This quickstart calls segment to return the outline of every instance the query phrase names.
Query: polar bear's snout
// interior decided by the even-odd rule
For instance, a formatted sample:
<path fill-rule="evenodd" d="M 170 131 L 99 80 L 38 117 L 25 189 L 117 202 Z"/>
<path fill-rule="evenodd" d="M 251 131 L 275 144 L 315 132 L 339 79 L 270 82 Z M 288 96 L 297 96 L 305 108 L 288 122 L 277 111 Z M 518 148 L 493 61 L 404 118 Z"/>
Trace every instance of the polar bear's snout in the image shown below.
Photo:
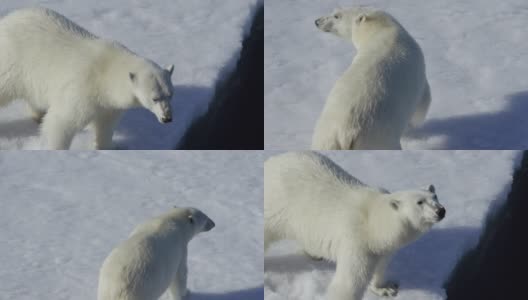
<path fill-rule="evenodd" d="M 436 211 L 436 213 L 438 221 L 442 220 L 445 217 L 446 213 L 446 209 L 442 206 L 440 206 Z"/>
<path fill-rule="evenodd" d="M 154 108 L 153 107 L 153 112 L 156 116 L 158 119 L 160 123 L 167 123 L 172 122 L 172 114 L 171 105 L 169 101 L 158 101 L 157 103 L 156 101 Z"/>
<path fill-rule="evenodd" d="M 209 231 L 215 227 L 215 223 L 210 219 L 208 219 L 205 225 L 204 230 L 205 232 Z"/>
<path fill-rule="evenodd" d="M 315 20 L 315 25 L 321 30 L 325 32 L 330 32 L 331 30 L 333 25 L 331 21 L 330 20 L 329 22 L 327 17 L 322 17 Z"/>

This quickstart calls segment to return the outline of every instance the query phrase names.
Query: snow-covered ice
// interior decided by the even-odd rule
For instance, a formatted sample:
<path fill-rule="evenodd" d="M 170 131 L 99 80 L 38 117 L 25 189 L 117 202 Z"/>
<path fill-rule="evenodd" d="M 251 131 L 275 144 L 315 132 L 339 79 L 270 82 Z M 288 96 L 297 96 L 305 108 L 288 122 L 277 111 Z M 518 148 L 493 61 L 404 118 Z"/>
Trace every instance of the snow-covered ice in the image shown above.
<path fill-rule="evenodd" d="M 37 1 L 25 0 L 2 0 L 0 8 L 0 17 L 17 8 L 39 5 L 55 10 L 67 17 L 98 36 L 117 40 L 133 51 L 155 61 L 162 66 L 174 63 L 175 69 L 172 79 L 175 87 L 175 95 L 173 99 L 173 122 L 169 124 L 160 124 L 150 112 L 144 109 L 136 109 L 126 113 L 115 133 L 114 139 L 119 149 L 171 149 L 175 146 L 193 119 L 204 112 L 214 92 L 214 87 L 217 79 L 222 78 L 234 68 L 240 52 L 244 35 L 249 31 L 252 17 L 258 5 L 262 4 L 262 0 L 203 0 L 197 1 L 175 0 L 112 0 L 104 1 L 58 0 Z M 42 146 L 39 136 L 38 126 L 30 118 L 24 102 L 18 101 L 9 106 L 0 108 L 0 149 L 34 149 Z M 77 135 L 72 144 L 72 149 L 93 149 L 93 132 L 90 128 Z"/>
<path fill-rule="evenodd" d="M 528 149 L 528 78 L 527 74 L 528 64 L 528 3 L 524 0 L 416 1 L 365 0 L 360 2 L 343 0 L 326 1 L 320 0 L 265 0 L 265 149 L 305 149 L 309 147 L 314 126 L 333 84 L 349 65 L 355 53 L 352 44 L 317 29 L 314 24 L 315 19 L 331 12 L 334 8 L 362 4 L 385 10 L 394 15 L 415 38 L 423 49 L 426 61 L 427 73 L 432 92 L 432 104 L 425 125 L 402 140 L 403 149 Z"/>
<path fill-rule="evenodd" d="M 487 216 L 504 203 L 511 184 L 514 168 L 520 160 L 521 153 L 512 151 L 370 151 L 338 152 L 323 152 L 349 172 L 367 184 L 394 190 L 413 188 L 434 184 L 440 201 L 447 209 L 446 218 L 420 239 L 406 247 L 396 254 L 388 268 L 387 276 L 400 282 L 400 291 L 395 299 L 416 300 L 430 300 L 445 299 L 445 291 L 442 287 L 462 254 L 476 245 Z M 265 257 L 264 291 L 266 300 L 297 300 L 308 299 L 323 300 L 326 289 L 335 271 L 335 265 L 328 262 L 314 261 L 300 254 L 300 249 L 292 241 L 284 241 L 271 246 Z M 382 299 L 367 291 L 364 300 Z"/>
<path fill-rule="evenodd" d="M 186 151 L 80 152 L 4 152 L 0 153 L 0 171 L 2 175 L 0 182 L 0 299 L 32 300 L 39 299 L 72 300 L 95 299 L 99 269 L 104 259 L 119 242 L 125 239 L 136 225 L 175 206 L 193 206 L 202 210 L 215 221 L 216 227 L 210 231 L 199 235 L 189 243 L 189 288 L 194 293 L 190 300 L 257 300 L 263 297 L 262 187 L 263 153 L 255 152 Z"/>

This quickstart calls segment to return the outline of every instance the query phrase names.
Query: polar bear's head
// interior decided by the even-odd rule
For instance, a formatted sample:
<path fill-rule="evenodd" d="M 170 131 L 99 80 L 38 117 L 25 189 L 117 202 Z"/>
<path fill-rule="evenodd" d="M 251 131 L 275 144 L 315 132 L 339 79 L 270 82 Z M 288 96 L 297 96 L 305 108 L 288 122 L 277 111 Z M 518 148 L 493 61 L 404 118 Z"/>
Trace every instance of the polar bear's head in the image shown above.
<path fill-rule="evenodd" d="M 172 121 L 171 101 L 173 93 L 173 87 L 171 81 L 171 76 L 174 68 L 173 65 L 163 69 L 151 62 L 147 62 L 133 72 L 129 72 L 129 77 L 132 84 L 132 92 L 134 96 L 141 105 L 155 114 L 159 122 L 163 123 L 167 123 Z"/>
<path fill-rule="evenodd" d="M 400 27 L 396 20 L 392 16 L 385 12 L 365 7 L 355 7 L 355 8 L 335 10 L 332 14 L 318 18 L 315 22 L 316 26 L 322 31 L 331 33 L 352 42 L 358 50 L 364 42 L 374 38 L 374 35 L 379 33 L 386 29 Z"/>
<path fill-rule="evenodd" d="M 446 211 L 444 207 L 439 202 L 433 185 L 430 185 L 424 189 L 408 190 L 396 192 L 390 194 L 390 205 L 392 209 L 396 210 L 401 217 L 413 228 L 419 232 L 424 232 L 431 228 L 432 225 L 440 221 L 445 217 Z"/>
<path fill-rule="evenodd" d="M 215 224 L 208 216 L 198 209 L 192 207 L 180 208 L 176 207 L 170 213 L 171 217 L 178 225 L 182 225 L 189 229 L 190 234 L 191 232 L 191 237 L 201 232 L 211 231 L 210 230 L 215 227 Z"/>

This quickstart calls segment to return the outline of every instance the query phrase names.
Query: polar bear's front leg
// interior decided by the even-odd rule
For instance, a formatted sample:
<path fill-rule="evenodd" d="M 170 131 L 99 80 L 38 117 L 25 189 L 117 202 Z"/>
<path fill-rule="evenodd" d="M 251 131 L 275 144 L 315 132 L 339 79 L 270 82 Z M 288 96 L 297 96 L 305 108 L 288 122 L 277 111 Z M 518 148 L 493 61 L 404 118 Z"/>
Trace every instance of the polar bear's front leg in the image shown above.
<path fill-rule="evenodd" d="M 187 285 L 187 251 L 185 250 L 184 254 L 183 254 L 175 277 L 171 283 L 169 287 L 169 292 L 171 296 L 172 300 L 181 300 L 185 299 L 188 294 Z"/>
<path fill-rule="evenodd" d="M 50 150 L 65 150 L 69 149 L 75 133 L 81 130 L 86 124 L 86 123 L 79 119 L 74 119 L 75 117 L 68 113 L 50 108 L 44 118 L 42 125 L 41 130 Z"/>
<path fill-rule="evenodd" d="M 375 257 L 370 254 L 357 249 L 348 251 L 348 255 L 339 255 L 336 264 L 336 272 L 328 288 L 327 295 L 327 300 L 361 300 L 365 292 L 377 262 Z"/>
<path fill-rule="evenodd" d="M 42 123 L 44 117 L 46 113 L 46 112 L 36 108 L 29 104 L 29 109 L 31 116 L 31 117 L 35 122 L 39 124 Z"/>
<path fill-rule="evenodd" d="M 369 287 L 372 292 L 379 296 L 390 297 L 395 297 L 398 292 L 398 284 L 394 282 L 386 281 L 385 276 L 385 271 L 390 259 L 390 254 L 380 259 L 375 268 Z"/>
<path fill-rule="evenodd" d="M 115 110 L 111 110 L 109 111 L 102 111 L 97 114 L 93 122 L 95 131 L 95 148 L 98 150 L 108 149 L 112 149 L 112 142 L 113 132 L 116 125 L 121 115 L 121 111 Z"/>

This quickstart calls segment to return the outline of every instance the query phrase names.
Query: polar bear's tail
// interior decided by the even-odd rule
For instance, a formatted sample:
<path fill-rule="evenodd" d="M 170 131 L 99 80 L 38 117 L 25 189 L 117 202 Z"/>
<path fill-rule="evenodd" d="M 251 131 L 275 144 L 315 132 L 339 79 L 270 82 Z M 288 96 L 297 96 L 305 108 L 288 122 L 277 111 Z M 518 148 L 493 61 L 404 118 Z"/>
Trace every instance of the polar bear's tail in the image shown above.
<path fill-rule="evenodd" d="M 418 126 L 422 125 L 424 121 L 428 111 L 431 101 L 431 97 L 430 88 L 428 82 L 426 81 L 425 87 L 422 98 L 421 99 L 417 106 L 415 111 L 411 119 L 410 124 L 412 128 L 418 127 Z"/>

